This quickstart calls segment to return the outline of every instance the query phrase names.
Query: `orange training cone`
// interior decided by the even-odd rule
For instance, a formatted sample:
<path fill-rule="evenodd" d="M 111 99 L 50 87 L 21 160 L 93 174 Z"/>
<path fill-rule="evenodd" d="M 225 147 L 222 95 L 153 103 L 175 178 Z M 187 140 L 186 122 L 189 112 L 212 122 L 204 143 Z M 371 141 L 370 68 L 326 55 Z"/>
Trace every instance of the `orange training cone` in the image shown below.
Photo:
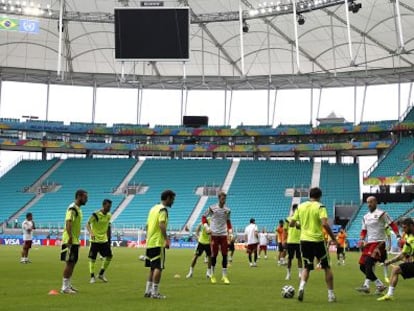
<path fill-rule="evenodd" d="M 56 290 L 53 289 L 49 291 L 48 295 L 57 295 L 60 293 Z"/>

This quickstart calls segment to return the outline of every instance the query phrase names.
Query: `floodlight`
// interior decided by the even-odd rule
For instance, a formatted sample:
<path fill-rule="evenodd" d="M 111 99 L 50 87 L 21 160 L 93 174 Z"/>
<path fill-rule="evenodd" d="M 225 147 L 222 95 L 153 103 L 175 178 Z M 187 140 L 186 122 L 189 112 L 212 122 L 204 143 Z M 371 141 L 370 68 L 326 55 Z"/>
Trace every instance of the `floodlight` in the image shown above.
<path fill-rule="evenodd" d="M 304 25 L 305 23 L 305 19 L 303 15 L 302 14 L 298 14 L 297 17 L 297 21 L 299 25 Z"/>
<path fill-rule="evenodd" d="M 362 8 L 362 4 L 360 3 L 356 3 L 353 1 L 348 4 L 348 10 L 353 13 L 358 13 L 358 11 Z"/>
<path fill-rule="evenodd" d="M 249 31 L 249 24 L 245 21 L 247 20 L 243 20 L 242 25 L 242 30 L 244 33 L 248 33 Z"/>

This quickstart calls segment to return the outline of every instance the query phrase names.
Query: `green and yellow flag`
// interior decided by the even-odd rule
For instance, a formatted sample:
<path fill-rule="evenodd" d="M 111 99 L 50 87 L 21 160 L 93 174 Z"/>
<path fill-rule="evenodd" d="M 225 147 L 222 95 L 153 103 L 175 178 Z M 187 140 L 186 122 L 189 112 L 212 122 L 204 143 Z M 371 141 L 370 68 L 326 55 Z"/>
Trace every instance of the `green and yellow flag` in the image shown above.
<path fill-rule="evenodd" d="M 19 19 L 7 18 L 3 18 L 0 18 L 0 30 L 10 30 L 19 31 Z"/>

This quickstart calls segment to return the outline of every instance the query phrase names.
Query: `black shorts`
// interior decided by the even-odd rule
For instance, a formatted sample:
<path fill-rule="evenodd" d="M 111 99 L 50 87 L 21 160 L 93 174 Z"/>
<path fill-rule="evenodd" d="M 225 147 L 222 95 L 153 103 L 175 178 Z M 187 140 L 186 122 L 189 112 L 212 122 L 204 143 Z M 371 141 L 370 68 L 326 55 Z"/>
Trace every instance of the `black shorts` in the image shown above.
<path fill-rule="evenodd" d="M 206 244 L 198 243 L 196 248 L 195 253 L 197 256 L 201 256 L 205 251 L 205 254 L 209 257 L 211 257 L 211 248 L 210 244 Z"/>
<path fill-rule="evenodd" d="M 235 244 L 232 240 L 228 245 L 228 250 L 232 252 L 235 250 Z"/>
<path fill-rule="evenodd" d="M 414 262 L 406 262 L 408 263 L 403 263 L 399 265 L 399 266 L 401 270 L 401 274 L 404 279 L 413 278 L 414 276 Z"/>
<path fill-rule="evenodd" d="M 284 248 L 283 243 L 278 243 L 278 250 L 279 252 L 283 252 L 285 250 L 285 246 Z"/>
<path fill-rule="evenodd" d="M 344 247 L 337 247 L 337 255 L 342 254 L 344 254 Z"/>
<path fill-rule="evenodd" d="M 296 256 L 297 259 L 301 259 L 302 257 L 300 248 L 300 244 L 296 243 L 289 243 L 288 245 L 287 243 L 287 248 L 288 258 L 291 260 Z"/>
<path fill-rule="evenodd" d="M 320 260 L 321 268 L 329 268 L 329 254 L 327 250 L 326 245 L 324 241 L 317 242 L 307 241 L 301 241 L 300 244 L 301 250 L 305 265 L 305 268 L 310 271 L 314 269 L 314 265 L 313 263 L 315 257 Z"/>
<path fill-rule="evenodd" d="M 165 267 L 165 248 L 159 247 L 155 247 L 153 248 L 147 248 L 146 250 L 146 254 L 145 267 L 149 267 L 152 269 L 150 270 L 158 269 L 163 270 Z"/>
<path fill-rule="evenodd" d="M 108 242 L 102 243 L 98 243 L 92 242 L 90 246 L 88 257 L 93 260 L 96 260 L 98 252 L 102 257 L 113 257 L 110 245 Z"/>
<path fill-rule="evenodd" d="M 63 244 L 61 248 L 61 253 L 60 257 L 61 261 L 69 262 L 71 263 L 75 263 L 78 261 L 79 253 L 79 245 L 71 245 Z"/>

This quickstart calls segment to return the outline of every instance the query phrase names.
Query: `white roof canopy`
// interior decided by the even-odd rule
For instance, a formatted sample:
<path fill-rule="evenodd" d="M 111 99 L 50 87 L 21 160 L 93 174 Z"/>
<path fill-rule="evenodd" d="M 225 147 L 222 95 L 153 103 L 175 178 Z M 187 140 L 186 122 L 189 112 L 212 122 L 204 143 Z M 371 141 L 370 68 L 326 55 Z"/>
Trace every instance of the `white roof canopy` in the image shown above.
<path fill-rule="evenodd" d="M 190 60 L 184 67 L 182 63 L 150 62 L 125 63 L 124 68 L 114 57 L 114 8 L 126 5 L 139 6 L 141 1 L 123 0 L 63 0 L 63 20 L 61 66 L 63 76 L 57 76 L 59 43 L 58 25 L 60 9 L 60 0 L 32 0 L 46 10 L 43 15 L 29 18 L 39 20 L 40 31 L 37 35 L 9 30 L 0 30 L 0 76 L 4 80 L 85 85 L 157 88 L 220 89 L 245 89 L 330 87 L 407 82 L 414 81 L 414 4 L 407 0 L 347 0 L 348 3 L 362 3 L 362 8 L 355 14 L 348 10 L 344 0 L 275 0 L 273 5 L 254 0 L 240 0 L 243 17 L 250 29 L 240 35 L 239 0 L 192 0 L 164 1 L 166 6 L 189 6 L 191 11 L 190 46 Z M 23 19 L 28 17 L 16 11 L 16 4 L 23 1 L 11 1 L 15 8 L 12 12 L 8 0 L 4 6 L 0 1 L 0 17 Z M 293 3 L 306 22 L 302 25 L 297 24 L 295 15 L 291 12 Z"/>

